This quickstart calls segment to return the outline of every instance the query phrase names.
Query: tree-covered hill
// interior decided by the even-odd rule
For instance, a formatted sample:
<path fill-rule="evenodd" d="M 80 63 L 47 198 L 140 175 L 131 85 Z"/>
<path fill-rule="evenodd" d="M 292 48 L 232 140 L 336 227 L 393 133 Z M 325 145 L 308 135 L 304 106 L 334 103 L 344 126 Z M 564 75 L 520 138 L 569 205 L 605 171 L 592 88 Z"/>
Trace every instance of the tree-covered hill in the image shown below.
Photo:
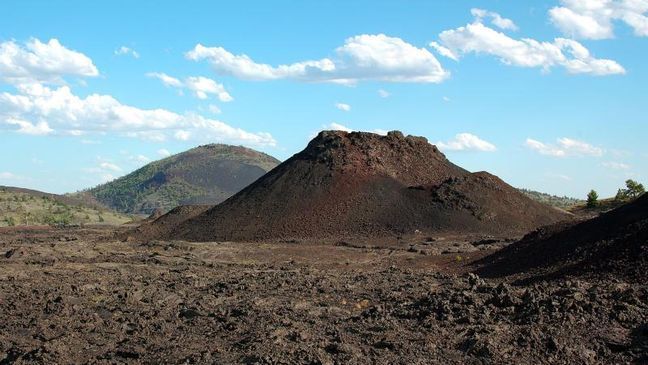
<path fill-rule="evenodd" d="M 527 189 L 519 189 L 522 193 L 526 195 L 532 199 L 542 203 L 563 209 L 567 209 L 571 207 L 585 202 L 583 200 L 565 196 L 558 196 L 540 192 Z"/>
<path fill-rule="evenodd" d="M 77 194 L 81 197 L 92 198 L 118 211 L 127 213 L 148 214 L 158 209 L 167 210 L 180 205 L 195 204 L 217 204 L 236 193 L 279 164 L 278 160 L 266 154 L 244 147 L 219 144 L 211 144 L 198 147 L 151 163 L 127 175 L 107 183 Z"/>

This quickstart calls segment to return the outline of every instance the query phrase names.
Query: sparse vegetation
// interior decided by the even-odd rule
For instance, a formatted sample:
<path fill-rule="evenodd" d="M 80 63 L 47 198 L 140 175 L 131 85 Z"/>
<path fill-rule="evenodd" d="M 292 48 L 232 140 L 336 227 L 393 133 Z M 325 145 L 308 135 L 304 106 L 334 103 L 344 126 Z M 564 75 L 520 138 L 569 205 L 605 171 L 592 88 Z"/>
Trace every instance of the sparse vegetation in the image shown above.
<path fill-rule="evenodd" d="M 625 189 L 618 189 L 617 193 L 614 199 L 619 202 L 626 202 L 637 198 L 645 193 L 645 189 L 643 184 L 637 182 L 631 179 L 627 179 L 625 183 L 626 187 Z"/>
<path fill-rule="evenodd" d="M 0 192 L 0 226 L 37 225 L 70 225 L 93 224 L 99 223 L 116 225 L 125 223 L 133 219 L 132 217 L 96 207 L 86 206 L 79 203 L 73 204 L 71 200 L 63 198 L 55 198 L 56 196 L 28 190 L 3 187 Z"/>
<path fill-rule="evenodd" d="M 583 200 L 565 196 L 558 196 L 535 191 L 526 189 L 519 189 L 523 194 L 536 201 L 559 208 L 563 209 L 567 209 L 576 205 L 581 204 L 585 201 Z"/>

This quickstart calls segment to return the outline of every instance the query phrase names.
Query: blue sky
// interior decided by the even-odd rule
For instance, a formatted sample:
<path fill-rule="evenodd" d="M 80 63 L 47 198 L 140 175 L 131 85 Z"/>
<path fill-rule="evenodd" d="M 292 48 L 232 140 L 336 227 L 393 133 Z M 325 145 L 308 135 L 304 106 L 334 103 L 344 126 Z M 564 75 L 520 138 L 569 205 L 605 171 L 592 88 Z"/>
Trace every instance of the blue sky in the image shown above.
<path fill-rule="evenodd" d="M 473 171 L 488 170 L 515 186 L 580 197 L 594 187 L 604 196 L 613 195 L 628 177 L 646 182 L 648 167 L 646 92 L 648 81 L 648 1 L 611 0 L 493 1 L 252 1 L 246 2 L 180 1 L 23 1 L 4 1 L 0 35 L 0 154 L 0 184 L 22 186 L 58 193 L 76 191 L 121 176 L 152 160 L 210 142 L 241 144 L 263 151 L 283 160 L 302 149 L 311 137 L 320 129 L 341 128 L 381 132 L 397 129 L 405 133 L 425 136 L 454 162 Z"/>

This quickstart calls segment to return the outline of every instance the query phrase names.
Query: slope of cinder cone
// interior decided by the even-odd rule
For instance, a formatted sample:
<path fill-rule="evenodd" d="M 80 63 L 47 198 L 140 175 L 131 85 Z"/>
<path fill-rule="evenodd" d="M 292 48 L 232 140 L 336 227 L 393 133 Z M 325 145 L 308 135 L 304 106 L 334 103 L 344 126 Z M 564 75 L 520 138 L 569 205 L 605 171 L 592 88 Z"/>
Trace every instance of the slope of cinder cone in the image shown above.
<path fill-rule="evenodd" d="M 487 276 L 496 276 L 519 275 L 526 280 L 548 279 L 568 275 L 590 274 L 599 275 L 608 275 L 633 281 L 645 282 L 648 278 L 648 193 L 636 200 L 595 218 L 583 222 L 562 224 L 544 228 L 529 234 L 520 241 L 482 260 L 479 274 Z"/>
<path fill-rule="evenodd" d="M 419 231 L 423 233 L 448 232 L 520 233 L 566 218 L 565 213 L 532 201 L 493 176 L 481 173 L 473 174 L 449 162 L 441 152 L 424 138 L 411 136 L 405 137 L 399 132 L 391 132 L 386 137 L 371 133 L 330 131 L 320 133 L 304 150 L 283 163 L 225 202 L 179 224 L 160 238 L 206 241 L 232 240 L 236 241 L 302 239 L 332 239 L 348 237 L 386 237 Z M 147 232 L 156 233 L 153 225 Z"/>

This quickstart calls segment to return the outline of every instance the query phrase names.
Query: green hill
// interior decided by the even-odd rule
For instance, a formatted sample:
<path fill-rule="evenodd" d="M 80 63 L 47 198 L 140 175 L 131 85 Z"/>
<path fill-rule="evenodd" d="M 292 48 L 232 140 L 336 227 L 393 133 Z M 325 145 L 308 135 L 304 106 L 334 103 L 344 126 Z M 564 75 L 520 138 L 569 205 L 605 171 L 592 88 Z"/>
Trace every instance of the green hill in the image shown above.
<path fill-rule="evenodd" d="M 0 186 L 0 226 L 37 225 L 59 225 L 102 224 L 118 225 L 131 221 L 132 218 L 124 214 L 114 212 L 98 204 L 88 204 L 72 197 L 46 193 L 28 189 Z"/>
<path fill-rule="evenodd" d="M 584 200 L 574 198 L 565 196 L 558 196 L 549 194 L 526 189 L 517 189 L 521 192 L 530 198 L 539 202 L 559 208 L 563 209 L 567 209 L 576 205 L 584 203 Z"/>
<path fill-rule="evenodd" d="M 219 203 L 236 193 L 279 164 L 278 160 L 266 154 L 245 147 L 216 144 L 211 144 L 198 147 L 151 163 L 123 177 L 75 195 L 89 199 L 95 199 L 99 202 L 118 211 L 126 213 L 149 214 L 158 209 L 166 211 L 180 205 L 215 204 Z"/>

